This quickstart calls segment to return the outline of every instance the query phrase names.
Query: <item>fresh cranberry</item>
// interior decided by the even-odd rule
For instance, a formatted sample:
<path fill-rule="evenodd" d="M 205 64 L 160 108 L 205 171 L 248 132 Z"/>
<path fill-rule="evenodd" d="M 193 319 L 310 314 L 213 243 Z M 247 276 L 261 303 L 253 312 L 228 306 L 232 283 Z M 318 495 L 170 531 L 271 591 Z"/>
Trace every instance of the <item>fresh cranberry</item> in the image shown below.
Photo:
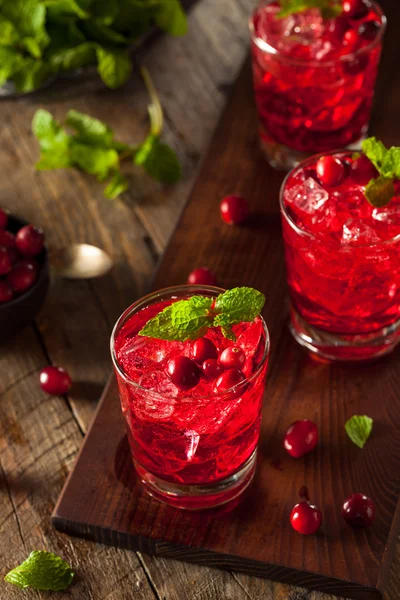
<path fill-rule="evenodd" d="M 11 270 L 12 266 L 12 264 L 10 256 L 8 250 L 5 248 L 0 246 L 0 275 L 2 275 L 6 274 Z"/>
<path fill-rule="evenodd" d="M 347 49 L 349 53 L 354 52 L 358 49 L 360 45 L 360 41 L 361 41 L 358 33 L 354 29 L 350 29 L 344 33 L 343 42 L 345 44 Z"/>
<path fill-rule="evenodd" d="M 332 186 L 339 185 L 345 176 L 345 167 L 343 163 L 337 158 L 331 155 L 320 157 L 316 165 L 316 169 L 319 180 L 324 184 L 328 186 Z"/>
<path fill-rule="evenodd" d="M 17 248 L 22 255 L 27 256 L 35 256 L 41 252 L 44 246 L 44 235 L 42 230 L 31 225 L 28 225 L 21 228 L 18 232 L 15 240 Z"/>
<path fill-rule="evenodd" d="M 241 370 L 245 363 L 246 357 L 243 351 L 240 347 L 236 346 L 230 346 L 223 350 L 219 357 L 219 361 L 221 365 L 224 369 L 236 369 Z"/>
<path fill-rule="evenodd" d="M 381 26 L 379 22 L 375 21 L 368 21 L 362 24 L 361 24 L 358 30 L 358 35 L 362 38 L 367 41 L 373 41 L 376 37 L 379 31 Z"/>
<path fill-rule="evenodd" d="M 214 274 L 211 270 L 206 267 L 200 267 L 191 272 L 188 277 L 188 284 L 207 285 L 216 286 L 217 282 L 216 278 Z"/>
<path fill-rule="evenodd" d="M 32 260 L 22 260 L 14 265 L 7 276 L 7 282 L 15 293 L 21 293 L 26 291 L 33 285 L 36 280 L 38 272 L 38 267 L 36 262 Z"/>
<path fill-rule="evenodd" d="M 224 393 L 232 389 L 232 397 L 239 397 L 244 393 L 245 387 L 243 384 L 240 388 L 236 390 L 232 388 L 234 388 L 246 380 L 246 378 L 242 371 L 235 369 L 230 369 L 225 371 L 219 376 L 214 385 L 214 393 Z"/>
<path fill-rule="evenodd" d="M 196 363 L 200 365 L 208 359 L 217 359 L 217 350 L 213 342 L 206 338 L 201 338 L 193 342 L 191 349 L 191 357 Z"/>
<path fill-rule="evenodd" d="M 326 23 L 325 30 L 327 35 L 330 39 L 337 40 L 341 41 L 345 33 L 349 28 L 349 23 L 347 18 L 339 17 L 337 18 L 331 19 Z"/>
<path fill-rule="evenodd" d="M 365 0 L 344 0 L 343 5 L 343 13 L 350 18 L 355 19 L 359 19 L 364 18 L 368 14 L 369 10 L 369 3 L 365 2 Z"/>
<path fill-rule="evenodd" d="M 322 515 L 320 510 L 315 506 L 306 501 L 302 501 L 295 505 L 290 514 L 290 521 L 293 528 L 299 533 L 305 535 L 311 535 L 316 533 L 320 527 L 322 522 Z"/>
<path fill-rule="evenodd" d="M 230 195 L 223 199 L 220 205 L 220 209 L 222 218 L 226 223 L 238 225 L 244 222 L 247 218 L 249 214 L 249 208 L 246 200 L 243 196 L 235 195 Z"/>
<path fill-rule="evenodd" d="M 200 373 L 199 368 L 194 361 L 182 355 L 178 355 L 170 359 L 167 364 L 167 373 L 173 383 L 181 390 L 188 390 L 194 387 L 198 384 L 200 377 Z"/>
<path fill-rule="evenodd" d="M 50 366 L 43 368 L 40 372 L 40 383 L 42 390 L 51 395 L 63 395 L 67 393 L 72 385 L 72 381 L 68 373 L 63 368 L 54 366 Z"/>
<path fill-rule="evenodd" d="M 13 294 L 12 290 L 5 280 L 0 280 L 0 303 L 4 303 L 9 301 L 13 298 Z"/>
<path fill-rule="evenodd" d="M 204 377 L 208 380 L 213 380 L 220 376 L 223 371 L 223 369 L 219 363 L 217 359 L 208 359 L 203 362 L 202 367 L 202 372 Z"/>
<path fill-rule="evenodd" d="M 362 528 L 370 526 L 374 520 L 375 516 L 375 504 L 370 498 L 360 493 L 355 493 L 346 500 L 343 506 L 342 515 L 345 521 L 354 528 Z"/>
<path fill-rule="evenodd" d="M 15 236 L 10 232 L 6 230 L 2 229 L 0 229 L 0 246 L 2 246 L 6 248 L 11 248 L 15 247 Z"/>
<path fill-rule="evenodd" d="M 371 179 L 378 177 L 378 172 L 372 163 L 366 155 L 362 154 L 352 162 L 351 167 L 351 176 L 354 181 L 362 185 L 366 185 Z"/>
<path fill-rule="evenodd" d="M 7 251 L 12 264 L 14 264 L 22 258 L 20 254 L 16 248 L 14 247 L 10 247 L 12 248 L 7 248 Z"/>
<path fill-rule="evenodd" d="M 318 433 L 317 426 L 311 421 L 306 419 L 296 421 L 288 428 L 285 435 L 283 444 L 288 453 L 294 458 L 298 458 L 308 453 L 314 449 L 318 441 Z"/>
<path fill-rule="evenodd" d="M 5 229 L 7 226 L 8 220 L 8 216 L 6 212 L 2 209 L 0 207 L 0 229 Z"/>

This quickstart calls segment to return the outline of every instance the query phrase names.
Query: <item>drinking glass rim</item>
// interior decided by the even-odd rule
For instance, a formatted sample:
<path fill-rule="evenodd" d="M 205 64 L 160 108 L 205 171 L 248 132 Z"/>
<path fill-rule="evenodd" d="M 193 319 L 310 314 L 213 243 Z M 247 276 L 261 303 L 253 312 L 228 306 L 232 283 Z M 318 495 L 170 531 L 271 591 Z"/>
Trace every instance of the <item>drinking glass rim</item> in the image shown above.
<path fill-rule="evenodd" d="M 149 300 L 162 300 L 166 293 L 172 299 L 175 291 L 177 293 L 186 290 L 190 293 L 210 292 L 217 295 L 227 290 L 216 286 L 187 284 L 181 284 L 160 289 L 143 296 L 128 307 L 117 320 L 112 331 L 110 342 L 110 348 L 113 365 L 117 372 L 125 382 L 137 389 L 155 397 L 163 398 L 176 401 L 177 398 L 143 387 L 128 376 L 122 366 L 120 365 L 115 353 L 115 342 L 117 334 L 122 326 L 132 314 L 151 304 Z M 230 395 L 233 389 L 238 389 L 243 388 L 253 381 L 261 371 L 269 355 L 270 349 L 270 340 L 269 331 L 262 315 L 259 315 L 262 323 L 265 335 L 265 340 L 264 353 L 261 361 L 256 370 L 248 377 L 243 381 L 222 393 L 211 393 L 204 396 L 199 396 L 187 398 L 183 397 L 181 400 L 196 402 L 213 398 L 222 398 Z"/>
<path fill-rule="evenodd" d="M 280 207 L 282 215 L 285 217 L 291 227 L 300 235 L 318 241 L 324 241 L 319 234 L 308 231 L 297 224 L 290 215 L 287 210 L 284 201 L 284 193 L 287 182 L 291 176 L 295 174 L 295 172 L 324 156 L 333 155 L 347 156 L 352 155 L 354 151 L 340 149 L 322 153 L 315 154 L 305 159 L 288 172 L 281 185 L 280 192 Z M 329 241 L 329 245 L 341 248 L 367 248 L 390 245 L 399 241 L 400 241 L 400 231 L 397 235 L 387 240 L 381 240 L 374 242 L 354 245 L 340 243 L 342 242 Z"/>
<path fill-rule="evenodd" d="M 286 62 L 293 66 L 310 67 L 314 68 L 321 67 L 328 67 L 336 65 L 338 63 L 353 60 L 353 58 L 373 49 L 381 40 L 387 27 L 387 18 L 380 5 L 373 0 L 370 2 L 376 10 L 381 19 L 381 26 L 374 40 L 366 46 L 355 51 L 327 61 L 308 60 L 304 60 L 287 56 L 269 44 L 264 40 L 255 34 L 254 23 L 254 16 L 259 9 L 257 8 L 250 17 L 248 22 L 252 40 L 260 50 L 268 54 L 278 57 L 282 62 Z M 275 0 L 267 0 L 268 4 Z"/>

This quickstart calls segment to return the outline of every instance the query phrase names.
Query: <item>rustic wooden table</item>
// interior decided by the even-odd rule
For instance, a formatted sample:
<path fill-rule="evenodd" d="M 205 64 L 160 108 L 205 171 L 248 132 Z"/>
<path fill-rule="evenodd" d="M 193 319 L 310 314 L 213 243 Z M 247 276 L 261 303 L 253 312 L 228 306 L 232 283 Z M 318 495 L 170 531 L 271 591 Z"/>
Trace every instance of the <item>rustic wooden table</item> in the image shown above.
<path fill-rule="evenodd" d="M 75 600 L 214 600 L 312 600 L 328 600 L 327 596 L 245 576 L 114 549 L 59 535 L 50 525 L 50 515 L 90 422 L 98 399 L 111 369 L 108 346 L 112 325 L 125 307 L 144 293 L 177 219 L 230 88 L 248 49 L 247 19 L 255 0 L 202 0 L 190 14 L 190 33 L 183 39 L 160 38 L 143 56 L 143 62 L 150 70 L 160 94 L 166 117 L 165 137 L 177 150 L 184 165 L 184 180 L 172 189 L 165 190 L 137 174 L 123 201 L 111 202 L 103 197 L 101 185 L 85 175 L 70 171 L 35 173 L 33 167 L 38 150 L 30 129 L 31 118 L 39 106 L 48 107 L 60 120 L 71 107 L 108 121 L 122 140 L 131 141 L 143 138 L 147 123 L 147 94 L 137 75 L 122 90 L 112 93 L 97 82 L 63 81 L 34 98 L 0 103 L 0 162 L 2 176 L 0 182 L 0 204 L 44 228 L 51 249 L 77 241 L 96 244 L 108 251 L 116 261 L 115 269 L 105 279 L 89 282 L 69 282 L 53 279 L 49 297 L 36 325 L 25 330 L 0 350 L 0 562 L 2 575 L 22 561 L 32 549 L 47 549 L 61 555 L 74 566 L 78 575 L 67 596 Z M 75 383 L 68 398 L 48 397 L 39 389 L 37 372 L 49 362 L 64 366 L 70 373 Z M 48 594 L 28 590 L 24 592 L 1 581 L 0 596 L 3 600 L 47 598 Z M 387 596 L 391 600 L 400 599 L 400 555 L 398 551 Z M 53 593 L 52 598 L 63 598 L 64 594 Z"/>

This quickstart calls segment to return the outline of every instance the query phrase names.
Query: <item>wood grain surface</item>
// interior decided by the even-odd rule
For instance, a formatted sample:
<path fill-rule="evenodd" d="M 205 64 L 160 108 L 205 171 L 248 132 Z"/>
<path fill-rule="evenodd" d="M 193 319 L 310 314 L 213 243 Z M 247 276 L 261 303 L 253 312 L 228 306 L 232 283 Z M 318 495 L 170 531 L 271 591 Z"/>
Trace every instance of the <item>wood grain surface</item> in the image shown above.
<path fill-rule="evenodd" d="M 50 514 L 75 458 L 111 368 L 107 343 L 113 322 L 126 306 L 145 292 L 158 258 L 174 227 L 223 104 L 248 47 L 247 18 L 256 0 L 202 0 L 191 13 L 189 34 L 183 39 L 161 38 L 143 56 L 143 61 L 152 73 L 166 113 L 165 138 L 175 146 L 184 164 L 184 180 L 174 188 L 162 189 L 137 173 L 123 201 L 112 203 L 102 197 L 102 186 L 86 175 L 70 171 L 35 173 L 32 166 L 39 152 L 30 130 L 31 117 L 39 105 L 49 109 L 60 119 L 70 107 L 108 120 L 119 138 L 132 142 L 143 138 L 147 124 L 147 93 L 136 74 L 126 87 L 114 93 L 104 88 L 95 78 L 91 83 L 61 81 L 45 92 L 25 100 L 0 103 L 0 166 L 0 204 L 45 228 L 51 249 L 76 240 L 97 244 L 109 251 L 117 262 L 110 276 L 95 282 L 62 282 L 54 278 L 49 298 L 35 326 L 26 330 L 0 350 L 0 551 L 2 575 L 24 559 L 32 549 L 50 549 L 70 561 L 78 574 L 67 595 L 72 600 L 212 600 L 216 598 L 226 600 L 327 600 L 332 597 L 250 577 L 98 545 L 59 534 L 50 525 Z M 398 142 L 398 133 L 392 126 L 400 89 L 395 73 L 400 57 L 395 25 L 399 21 L 397 1 L 384 1 L 390 22 L 380 81 L 374 123 L 383 123 L 387 142 Z M 75 382 L 67 398 L 48 398 L 38 387 L 38 371 L 49 362 L 67 367 Z M 398 551 L 387 594 L 390 600 L 400 599 L 400 555 Z M 0 581 L 0 597 L 5 600 L 17 600 L 23 592 Z M 48 594 L 26 590 L 23 594 L 26 599 L 49 598 Z M 51 598 L 65 598 L 65 594 L 54 593 Z"/>

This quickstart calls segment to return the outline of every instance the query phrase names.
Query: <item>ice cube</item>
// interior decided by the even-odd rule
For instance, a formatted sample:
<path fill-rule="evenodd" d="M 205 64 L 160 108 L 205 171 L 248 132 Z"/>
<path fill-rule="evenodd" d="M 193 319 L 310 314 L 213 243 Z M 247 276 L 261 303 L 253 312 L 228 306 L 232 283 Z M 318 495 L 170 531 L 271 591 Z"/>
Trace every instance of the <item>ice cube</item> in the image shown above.
<path fill-rule="evenodd" d="M 321 185 L 316 182 L 313 178 L 309 177 L 302 183 L 288 190 L 285 197 L 287 201 L 294 205 L 298 210 L 311 214 L 322 208 L 329 198 L 329 194 Z"/>
<path fill-rule="evenodd" d="M 156 394 L 164 395 L 169 398 L 176 398 L 179 394 L 179 389 L 175 386 L 166 373 L 162 370 L 156 370 L 144 374 L 139 380 L 139 385 L 146 389 L 158 393 Z"/>
<path fill-rule="evenodd" d="M 190 462 L 193 458 L 196 452 L 200 439 L 200 434 L 193 430 L 187 430 L 184 434 L 187 440 L 186 453 L 187 460 Z"/>
<path fill-rule="evenodd" d="M 362 220 L 351 218 L 343 225 L 342 236 L 342 244 L 361 245 L 365 245 L 378 242 L 380 239 L 373 229 Z"/>
<path fill-rule="evenodd" d="M 311 9 L 306 11 L 291 15 L 283 19 L 283 35 L 291 40 L 304 45 L 309 45 L 321 38 L 324 32 L 324 22 L 320 12 L 318 9 Z"/>
<path fill-rule="evenodd" d="M 372 213 L 372 217 L 376 220 L 389 225 L 400 225 L 400 204 L 392 204 L 394 205 L 389 204 L 389 205 L 382 208 L 374 208 Z"/>
<path fill-rule="evenodd" d="M 239 335 L 236 342 L 239 347 L 241 347 L 245 354 L 246 360 L 243 370 L 244 373 L 247 377 L 251 375 L 257 365 L 261 360 L 264 354 L 263 326 L 261 320 L 257 318 L 255 321 L 247 326 L 244 332 Z"/>

